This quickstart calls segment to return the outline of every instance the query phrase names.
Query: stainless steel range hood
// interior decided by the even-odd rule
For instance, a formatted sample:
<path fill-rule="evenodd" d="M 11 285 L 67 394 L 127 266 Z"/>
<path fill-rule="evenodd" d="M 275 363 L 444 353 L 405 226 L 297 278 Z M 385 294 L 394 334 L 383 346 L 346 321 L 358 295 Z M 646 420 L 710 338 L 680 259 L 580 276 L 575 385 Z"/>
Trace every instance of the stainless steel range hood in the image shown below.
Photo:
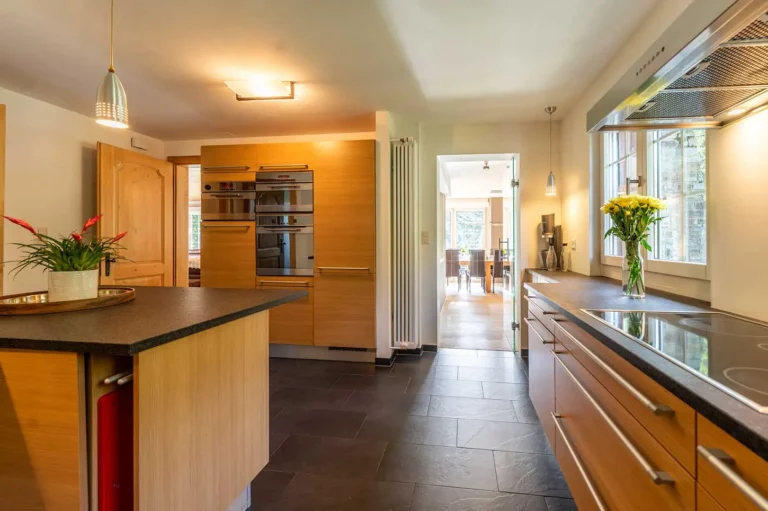
<path fill-rule="evenodd" d="M 738 119 L 768 104 L 768 0 L 695 0 L 619 81 L 595 105 L 587 114 L 587 130 L 591 132 L 624 129 L 642 129 L 670 127 L 699 127 L 716 128 Z"/>

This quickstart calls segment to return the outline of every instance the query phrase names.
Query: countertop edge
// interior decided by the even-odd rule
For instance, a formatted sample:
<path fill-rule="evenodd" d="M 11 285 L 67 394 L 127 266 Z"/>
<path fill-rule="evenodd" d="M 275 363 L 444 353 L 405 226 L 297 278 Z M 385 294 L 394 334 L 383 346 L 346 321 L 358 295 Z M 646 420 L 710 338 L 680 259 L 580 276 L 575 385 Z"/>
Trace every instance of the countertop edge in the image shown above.
<path fill-rule="evenodd" d="M 753 429 L 727 411 L 699 395 L 695 391 L 676 381 L 667 371 L 654 365 L 621 344 L 625 342 L 636 342 L 618 333 L 607 334 L 578 314 L 585 314 L 578 310 L 568 310 L 547 296 L 544 291 L 531 287 L 531 283 L 524 283 L 524 287 L 534 292 L 551 306 L 555 308 L 564 316 L 621 357 L 646 374 L 699 413 L 735 438 L 763 459 L 768 461 L 768 438 Z M 638 344 L 638 348 L 647 350 L 645 355 L 657 358 L 660 366 L 668 364 L 676 370 L 684 371 L 662 357 L 643 347 Z M 724 399 L 732 401 L 734 405 L 747 407 L 737 400 L 708 384 L 704 380 L 700 380 L 701 384 L 707 385 L 716 392 L 722 393 Z M 749 410 L 756 414 L 760 412 Z"/>

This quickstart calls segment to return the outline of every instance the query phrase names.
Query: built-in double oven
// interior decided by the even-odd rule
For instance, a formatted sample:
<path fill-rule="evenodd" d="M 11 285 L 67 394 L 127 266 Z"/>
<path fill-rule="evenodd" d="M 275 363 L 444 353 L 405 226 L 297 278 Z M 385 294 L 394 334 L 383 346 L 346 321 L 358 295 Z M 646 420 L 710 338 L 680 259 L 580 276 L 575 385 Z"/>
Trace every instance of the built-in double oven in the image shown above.
<path fill-rule="evenodd" d="M 257 276 L 311 276 L 314 272 L 314 200 L 313 174 L 312 170 L 292 170 L 290 171 L 260 172 L 256 176 L 256 197 L 257 227 L 256 231 L 257 243 Z"/>

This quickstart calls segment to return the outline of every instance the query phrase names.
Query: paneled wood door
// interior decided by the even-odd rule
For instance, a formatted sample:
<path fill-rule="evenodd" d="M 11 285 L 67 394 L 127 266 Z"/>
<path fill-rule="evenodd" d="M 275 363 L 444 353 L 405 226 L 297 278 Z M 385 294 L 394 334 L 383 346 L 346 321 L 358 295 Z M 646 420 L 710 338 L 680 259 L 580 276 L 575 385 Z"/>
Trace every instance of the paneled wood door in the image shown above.
<path fill-rule="evenodd" d="M 124 259 L 112 264 L 108 276 L 105 263 L 101 270 L 101 283 L 109 285 L 129 285 L 174 286 L 174 171 L 172 163 L 147 156 L 133 151 L 98 143 L 98 210 L 104 215 L 99 224 L 99 235 L 103 237 L 115 236 L 123 231 L 128 233 L 121 243 L 125 248 L 120 254 Z"/>

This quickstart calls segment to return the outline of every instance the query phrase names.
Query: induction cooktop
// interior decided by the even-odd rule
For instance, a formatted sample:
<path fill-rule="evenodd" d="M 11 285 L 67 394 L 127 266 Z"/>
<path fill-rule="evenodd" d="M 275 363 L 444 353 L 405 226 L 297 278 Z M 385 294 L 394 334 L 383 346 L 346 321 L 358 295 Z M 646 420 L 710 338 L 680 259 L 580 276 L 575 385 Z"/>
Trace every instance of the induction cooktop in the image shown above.
<path fill-rule="evenodd" d="M 582 310 L 587 314 L 664 357 L 722 390 L 761 413 L 768 413 L 768 326 L 724 313 L 714 312 L 664 312 L 608 310 Z"/>

